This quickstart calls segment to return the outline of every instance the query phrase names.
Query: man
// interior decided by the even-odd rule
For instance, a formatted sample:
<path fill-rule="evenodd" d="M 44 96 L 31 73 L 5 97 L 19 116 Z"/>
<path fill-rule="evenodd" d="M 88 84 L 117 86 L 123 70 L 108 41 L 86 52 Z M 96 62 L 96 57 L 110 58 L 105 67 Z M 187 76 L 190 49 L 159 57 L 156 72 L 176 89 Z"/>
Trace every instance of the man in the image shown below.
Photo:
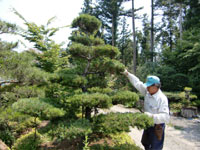
<path fill-rule="evenodd" d="M 145 84 L 143 83 L 134 75 L 125 70 L 122 74 L 126 75 L 135 88 L 142 94 L 145 96 L 144 101 L 144 113 L 153 118 L 154 122 L 154 127 L 151 127 L 145 130 L 144 130 L 141 142 L 146 150 L 162 150 L 164 142 L 164 137 L 165 123 L 169 122 L 170 117 L 169 114 L 168 100 L 166 96 L 164 95 L 160 89 L 161 83 L 160 84 L 160 79 L 156 76 L 149 76 L 147 77 L 147 81 Z"/>

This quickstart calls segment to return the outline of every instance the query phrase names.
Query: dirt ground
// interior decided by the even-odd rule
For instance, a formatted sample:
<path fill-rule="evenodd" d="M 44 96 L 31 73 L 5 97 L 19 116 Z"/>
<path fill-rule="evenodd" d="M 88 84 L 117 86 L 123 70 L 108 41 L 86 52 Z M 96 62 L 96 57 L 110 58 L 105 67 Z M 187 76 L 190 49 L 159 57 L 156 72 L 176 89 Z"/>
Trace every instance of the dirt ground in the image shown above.
<path fill-rule="evenodd" d="M 170 122 L 166 125 L 165 132 L 165 141 L 163 150 L 200 150 L 200 118 L 194 119 L 188 119 L 180 117 L 171 116 Z M 120 113 L 129 112 L 133 112 L 131 113 L 139 112 L 138 110 L 131 108 L 126 108 L 122 105 L 116 105 L 107 110 L 100 110 L 100 113 L 117 112 L 122 112 Z M 129 134 L 135 142 L 137 146 L 143 148 L 140 141 L 141 141 L 141 137 L 143 132 L 143 130 L 139 130 L 136 128 L 131 128 L 131 132 Z"/>

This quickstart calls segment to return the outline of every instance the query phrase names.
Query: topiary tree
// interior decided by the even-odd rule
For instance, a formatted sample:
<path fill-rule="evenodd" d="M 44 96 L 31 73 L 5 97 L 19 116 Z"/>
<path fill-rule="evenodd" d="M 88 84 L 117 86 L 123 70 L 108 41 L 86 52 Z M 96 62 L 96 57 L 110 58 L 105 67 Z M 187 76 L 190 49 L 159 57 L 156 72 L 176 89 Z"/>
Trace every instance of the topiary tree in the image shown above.
<path fill-rule="evenodd" d="M 66 100 L 67 103 L 69 103 L 78 108 L 82 105 L 82 111 L 87 119 L 91 119 L 91 113 L 93 108 L 106 108 L 112 105 L 112 99 L 108 95 L 108 93 L 102 93 L 104 92 L 99 90 L 95 91 L 90 89 L 95 88 L 100 89 L 104 89 L 108 87 L 108 79 L 111 74 L 116 73 L 121 73 L 124 69 L 124 65 L 117 60 L 120 53 L 118 49 L 110 45 L 106 45 L 103 40 L 97 37 L 96 34 L 100 27 L 101 27 L 101 23 L 96 17 L 85 14 L 83 14 L 73 20 L 72 25 L 73 31 L 70 38 L 71 42 L 68 53 L 71 55 L 71 63 L 74 65 L 71 69 L 60 72 L 62 77 L 63 81 L 68 87 L 73 88 L 73 91 L 80 89 L 78 94 L 73 94 L 68 98 Z"/>

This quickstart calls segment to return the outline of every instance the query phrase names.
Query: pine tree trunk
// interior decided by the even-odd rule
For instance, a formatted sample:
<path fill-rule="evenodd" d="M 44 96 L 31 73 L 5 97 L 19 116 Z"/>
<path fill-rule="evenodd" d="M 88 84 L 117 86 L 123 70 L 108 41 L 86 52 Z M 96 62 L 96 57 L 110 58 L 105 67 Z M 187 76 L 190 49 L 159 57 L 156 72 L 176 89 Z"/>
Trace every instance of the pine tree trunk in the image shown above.
<path fill-rule="evenodd" d="M 112 46 L 115 46 L 115 41 L 114 28 L 114 16 L 112 14 Z"/>
<path fill-rule="evenodd" d="M 134 10 L 135 12 L 134 5 L 134 0 L 132 0 L 132 22 L 133 36 L 133 73 L 136 74 L 136 39 L 135 24 L 135 17 Z"/>
<path fill-rule="evenodd" d="M 180 41 L 182 41 L 182 34 L 183 30 L 182 29 L 183 15 L 182 8 L 183 10 L 182 5 L 182 1 L 180 4 L 179 10 L 180 8 L 180 13 L 179 24 L 179 28 L 180 32 L 179 30 L 180 34 Z"/>
<path fill-rule="evenodd" d="M 86 107 L 85 116 L 86 119 L 90 120 L 91 119 L 91 115 L 92 109 L 90 107 Z"/>
<path fill-rule="evenodd" d="M 170 36 L 169 35 L 170 40 L 169 38 L 170 44 L 169 42 L 170 48 L 171 53 L 172 52 L 173 44 L 172 35 L 173 37 L 173 32 L 172 25 L 173 27 L 172 22 L 172 5 L 171 7 L 172 3 L 171 5 L 171 0 L 169 0 L 169 8 L 170 6 L 169 10 L 170 8 L 169 17 L 169 22 Z"/>
<path fill-rule="evenodd" d="M 154 0 L 151 0 L 151 62 L 153 62 L 153 59 L 154 55 L 153 57 L 154 49 Z"/>

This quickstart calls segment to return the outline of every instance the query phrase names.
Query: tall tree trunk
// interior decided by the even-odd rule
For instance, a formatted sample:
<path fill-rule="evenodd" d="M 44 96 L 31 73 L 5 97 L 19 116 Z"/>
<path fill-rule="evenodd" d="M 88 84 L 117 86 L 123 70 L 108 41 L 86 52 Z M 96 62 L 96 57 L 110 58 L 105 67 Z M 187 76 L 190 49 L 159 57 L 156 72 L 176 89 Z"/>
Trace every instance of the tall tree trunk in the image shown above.
<path fill-rule="evenodd" d="M 133 37 L 133 73 L 136 74 L 136 38 L 135 23 L 135 15 L 134 10 L 135 12 L 134 5 L 134 0 L 132 0 L 132 23 Z"/>
<path fill-rule="evenodd" d="M 179 12 L 180 14 L 179 18 L 180 16 L 179 21 L 179 27 L 180 37 L 180 41 L 182 41 L 182 34 L 183 30 L 182 29 L 183 15 L 182 8 L 183 10 L 182 6 L 182 2 L 178 5 L 180 5 L 179 9 L 181 10 Z"/>
<path fill-rule="evenodd" d="M 169 39 L 170 37 L 169 41 L 170 43 L 169 42 L 170 46 L 170 50 L 172 53 L 173 43 L 172 37 L 173 39 L 172 35 L 173 37 L 173 32 L 172 25 L 173 27 L 172 22 L 172 13 L 171 0 L 169 0 L 169 8 L 170 6 L 169 10 L 170 8 L 169 12 L 170 10 L 169 15 L 169 27 L 170 31 L 170 35 Z"/>
<path fill-rule="evenodd" d="M 154 49 L 154 0 L 151 0 L 151 62 L 153 62 L 153 59 L 154 55 L 153 57 Z"/>
<path fill-rule="evenodd" d="M 112 46 L 115 46 L 115 40 L 114 27 L 114 15 L 112 15 Z"/>

